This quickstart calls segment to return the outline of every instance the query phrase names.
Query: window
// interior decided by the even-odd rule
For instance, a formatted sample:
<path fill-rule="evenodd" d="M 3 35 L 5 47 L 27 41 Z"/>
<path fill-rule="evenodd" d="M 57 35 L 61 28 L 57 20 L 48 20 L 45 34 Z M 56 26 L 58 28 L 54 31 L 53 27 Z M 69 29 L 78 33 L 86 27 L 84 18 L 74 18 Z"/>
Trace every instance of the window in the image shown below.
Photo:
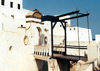
<path fill-rule="evenodd" d="M 76 30 L 75 27 L 74 30 Z"/>
<path fill-rule="evenodd" d="M 18 4 L 18 9 L 20 9 L 20 4 Z"/>
<path fill-rule="evenodd" d="M 1 0 L 1 5 L 4 5 L 5 1 L 6 0 Z"/>
<path fill-rule="evenodd" d="M 10 7 L 13 8 L 13 2 L 10 2 Z"/>

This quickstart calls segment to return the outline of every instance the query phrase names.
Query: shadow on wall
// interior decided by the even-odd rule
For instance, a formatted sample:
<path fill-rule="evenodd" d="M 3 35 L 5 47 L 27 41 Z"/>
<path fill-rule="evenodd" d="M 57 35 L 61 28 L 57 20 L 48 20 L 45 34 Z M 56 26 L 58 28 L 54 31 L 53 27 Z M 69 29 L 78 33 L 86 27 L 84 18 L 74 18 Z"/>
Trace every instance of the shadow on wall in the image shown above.
<path fill-rule="evenodd" d="M 38 71 L 48 71 L 48 62 L 46 61 L 36 59 L 37 67 L 38 67 Z"/>

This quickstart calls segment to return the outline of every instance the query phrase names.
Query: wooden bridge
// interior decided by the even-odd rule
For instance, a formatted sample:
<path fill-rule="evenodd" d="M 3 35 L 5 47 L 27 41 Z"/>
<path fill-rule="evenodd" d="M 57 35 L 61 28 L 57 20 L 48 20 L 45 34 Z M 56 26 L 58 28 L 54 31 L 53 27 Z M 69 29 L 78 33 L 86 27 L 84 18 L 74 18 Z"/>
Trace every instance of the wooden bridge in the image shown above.
<path fill-rule="evenodd" d="M 47 60 L 46 59 L 48 60 L 48 58 L 54 58 L 61 59 L 65 59 L 74 61 L 83 60 L 87 60 L 87 56 L 85 52 L 87 52 L 87 46 L 79 46 L 81 47 L 77 46 L 74 46 L 70 45 L 72 46 L 68 45 L 69 46 L 65 49 L 68 51 L 70 51 L 65 54 L 64 51 L 64 47 L 62 46 L 54 46 L 54 50 L 53 53 L 54 51 L 53 57 L 51 57 L 50 52 L 50 48 L 48 47 L 40 47 L 42 46 L 36 47 L 34 49 L 34 54 L 35 58 L 43 60 Z"/>
<path fill-rule="evenodd" d="M 51 68 L 49 67 L 47 68 L 50 68 L 49 71 L 70 71 L 70 61 L 86 60 L 87 60 L 87 53 L 86 55 L 87 51 L 87 46 L 81 46 L 80 44 L 79 31 L 79 27 L 78 18 L 87 16 L 87 20 L 88 28 L 89 30 L 89 26 L 88 17 L 89 13 L 85 14 L 81 13 L 78 12 L 80 12 L 79 10 L 77 11 L 72 12 L 57 16 L 53 16 L 47 15 L 48 16 L 43 16 L 41 20 L 44 21 L 51 21 L 51 45 L 49 46 L 41 47 L 43 46 L 35 47 L 34 46 L 34 51 L 33 56 L 34 54 L 35 59 L 48 61 L 48 64 L 51 64 Z M 77 35 L 78 34 L 77 38 L 78 36 L 78 44 L 77 46 L 73 45 L 67 45 L 67 40 L 66 33 L 67 35 L 66 27 L 67 29 L 66 22 L 65 20 L 69 20 L 71 19 L 77 19 L 77 28 L 78 26 L 77 33 L 78 31 Z M 53 32 L 54 34 L 53 30 L 57 23 L 58 22 L 60 22 L 64 30 L 64 44 L 62 47 L 61 45 L 57 46 L 54 45 Z M 61 20 L 58 18 L 68 15 L 72 15 L 75 14 L 77 15 L 69 18 L 61 19 Z M 57 67 L 58 65 L 60 70 L 57 70 L 51 69 L 55 67 L 55 69 L 57 69 L 56 65 Z M 88 29 L 88 34 L 89 42 L 90 44 L 90 40 L 89 31 Z M 37 66 L 40 67 L 42 66 Z M 38 61 L 37 63 L 39 63 Z"/>

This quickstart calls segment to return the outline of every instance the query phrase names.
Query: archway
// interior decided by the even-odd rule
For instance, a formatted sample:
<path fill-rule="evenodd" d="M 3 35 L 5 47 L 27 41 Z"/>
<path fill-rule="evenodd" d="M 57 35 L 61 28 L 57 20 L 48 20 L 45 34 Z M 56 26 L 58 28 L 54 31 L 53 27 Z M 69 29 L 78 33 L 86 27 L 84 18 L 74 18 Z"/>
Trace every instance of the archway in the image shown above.
<path fill-rule="evenodd" d="M 45 37 L 43 33 L 42 35 L 42 31 L 40 27 L 37 27 L 39 35 L 39 45 L 43 45 L 45 42 L 44 41 Z"/>

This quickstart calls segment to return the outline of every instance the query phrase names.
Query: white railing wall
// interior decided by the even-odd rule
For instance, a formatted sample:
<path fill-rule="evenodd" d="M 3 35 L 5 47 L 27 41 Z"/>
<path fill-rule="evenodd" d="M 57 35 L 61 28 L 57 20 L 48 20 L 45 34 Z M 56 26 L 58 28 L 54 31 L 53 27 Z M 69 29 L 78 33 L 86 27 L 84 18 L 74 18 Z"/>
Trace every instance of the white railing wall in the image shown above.
<path fill-rule="evenodd" d="M 34 55 L 47 56 L 49 56 L 49 48 L 47 47 L 35 47 L 34 50 Z"/>

